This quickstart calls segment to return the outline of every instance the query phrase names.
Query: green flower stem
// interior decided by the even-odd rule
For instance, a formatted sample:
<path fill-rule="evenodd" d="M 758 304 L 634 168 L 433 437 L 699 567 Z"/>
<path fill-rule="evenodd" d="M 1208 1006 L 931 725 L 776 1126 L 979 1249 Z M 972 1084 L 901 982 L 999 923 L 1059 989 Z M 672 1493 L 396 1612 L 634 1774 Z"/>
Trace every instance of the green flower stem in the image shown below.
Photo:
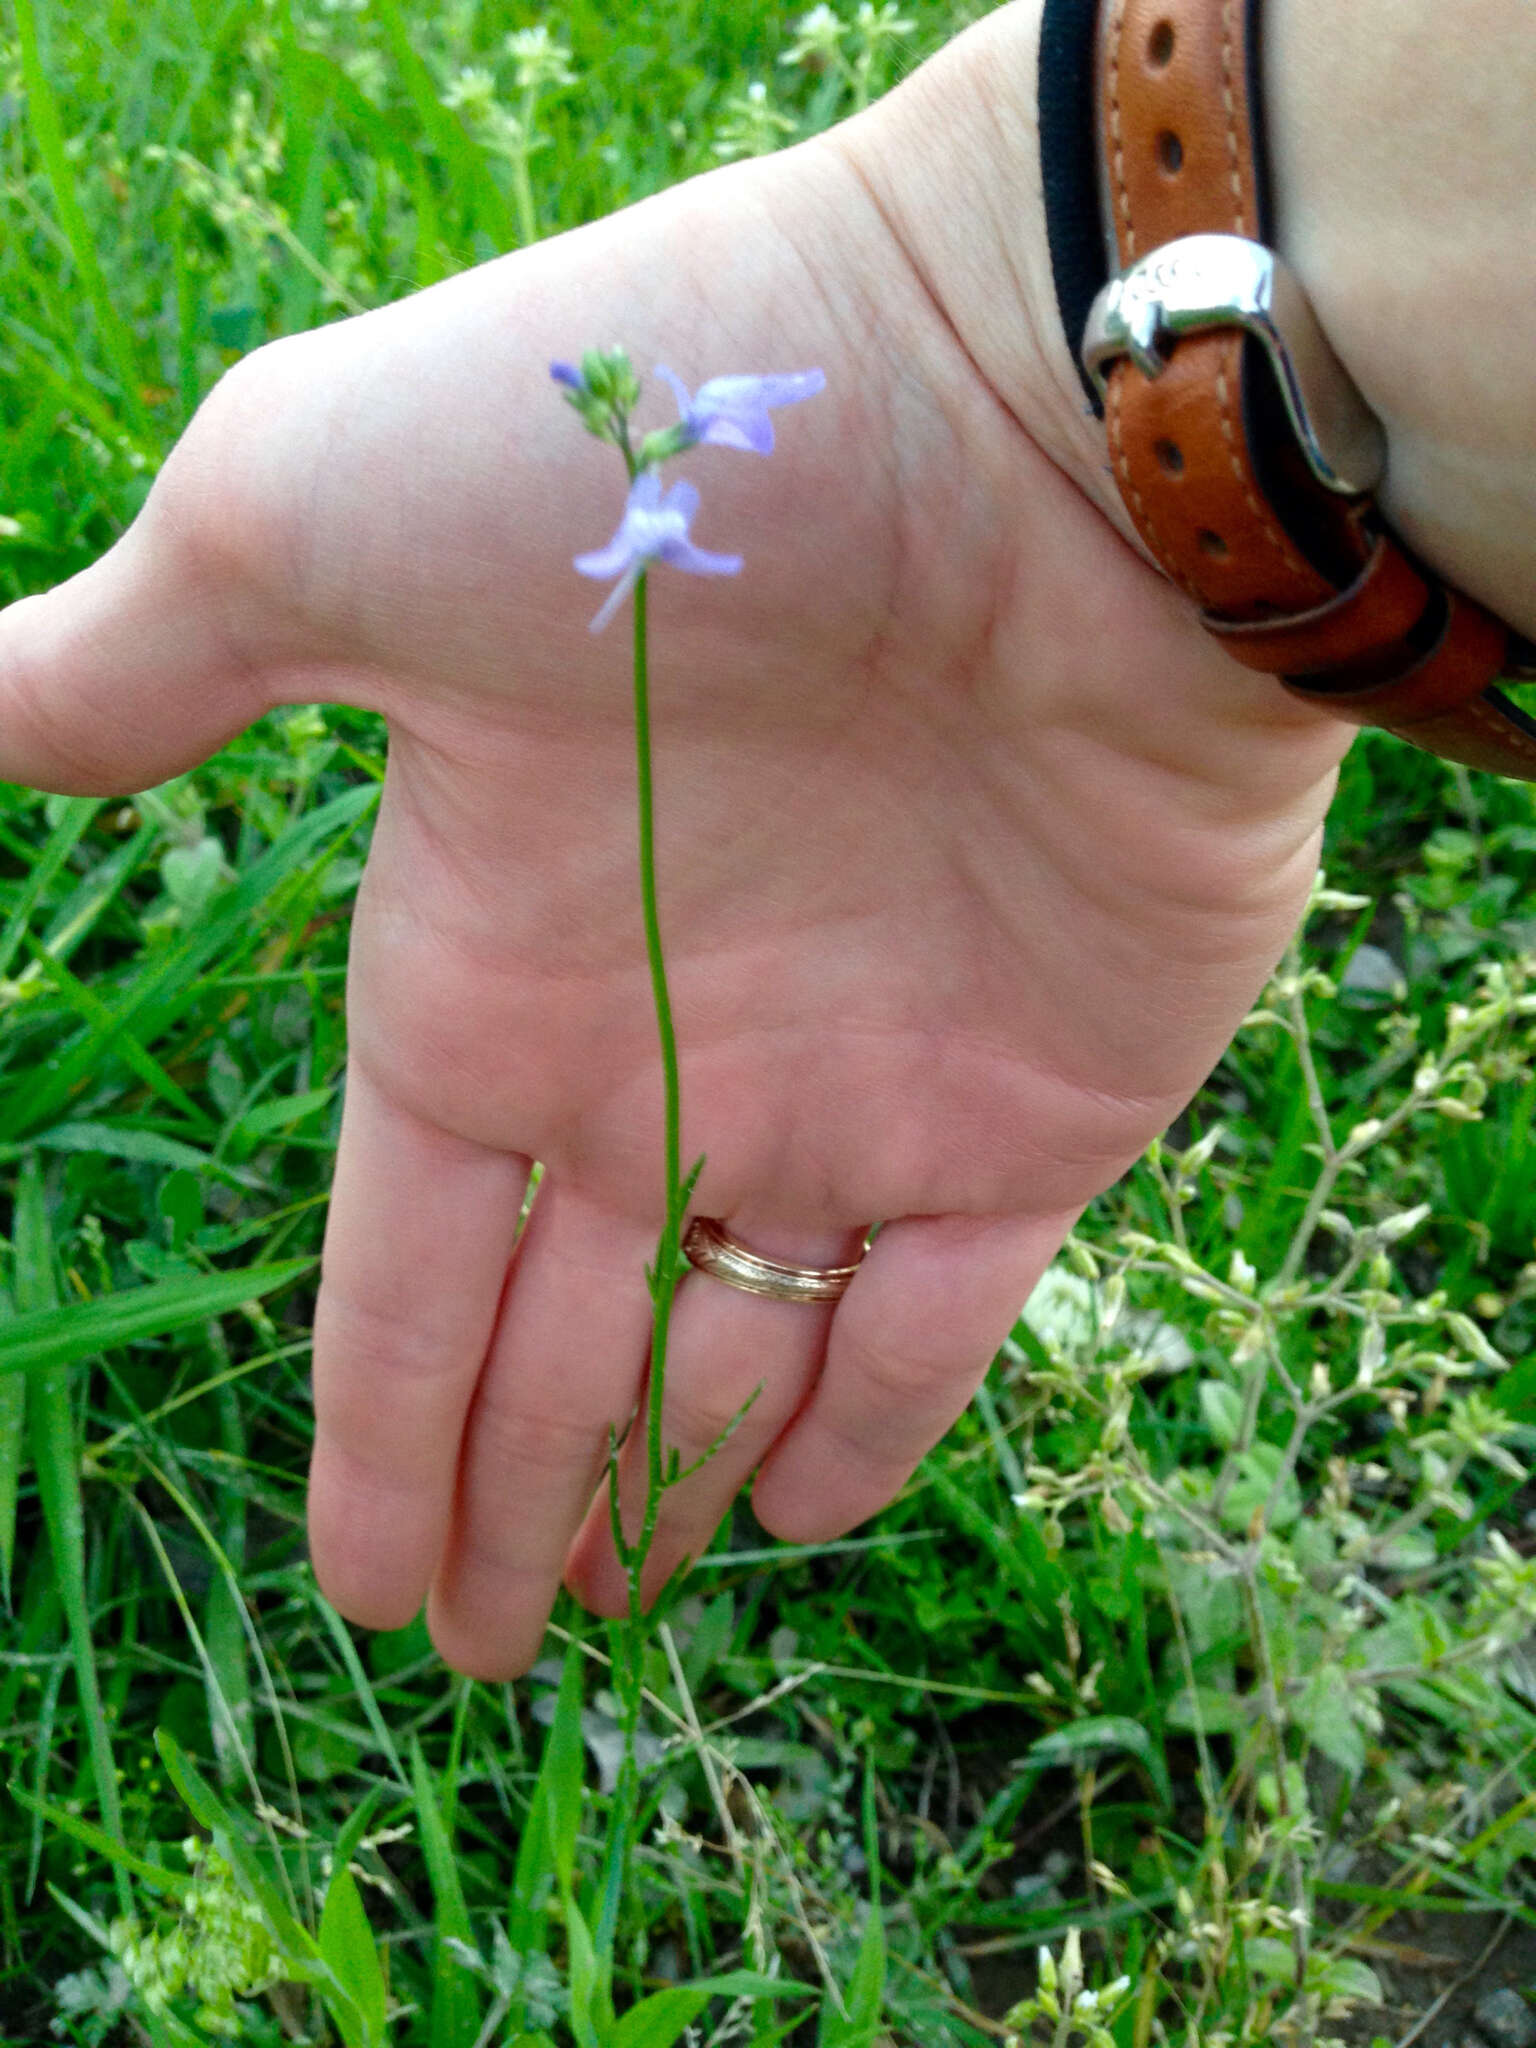
<path fill-rule="evenodd" d="M 634 589 L 634 705 L 642 910 L 664 1079 L 664 1160 L 666 1211 L 652 1280 L 653 1326 L 646 1423 L 648 1484 L 644 1516 L 630 1574 L 630 1619 L 638 1625 L 642 1618 L 640 1576 L 650 1547 L 665 1486 L 661 1429 L 668 1334 L 680 1259 L 682 1188 L 680 1140 L 680 1089 L 677 1046 L 659 921 L 654 834 L 654 801 L 648 677 L 647 573 L 640 574 Z"/>
<path fill-rule="evenodd" d="M 529 164 L 537 112 L 538 91 L 536 86 L 525 89 L 521 111 L 520 145 L 510 158 L 521 245 L 527 247 L 538 241 L 540 237 Z"/>
<path fill-rule="evenodd" d="M 617 1786 L 597 1933 L 598 1952 L 610 1963 L 619 1905 L 625 1887 L 639 1802 L 636 1741 L 643 1690 L 643 1662 L 648 1630 L 643 1604 L 643 1578 L 667 1484 L 663 1450 L 662 1423 L 668 1336 L 680 1265 L 680 1234 L 685 1195 L 681 1176 L 679 1062 L 659 919 L 654 826 L 654 794 L 648 674 L 647 577 L 642 571 L 634 587 L 634 712 L 642 914 L 663 1069 L 665 1216 L 650 1282 L 653 1307 L 650 1371 L 646 1407 L 647 1488 L 641 1528 L 633 1544 L 624 1537 L 617 1496 L 618 1466 L 616 1453 L 610 1456 L 611 1514 L 615 1545 L 627 1577 L 628 1617 L 617 1633 L 614 1667 L 621 1703 L 624 1752 Z"/>

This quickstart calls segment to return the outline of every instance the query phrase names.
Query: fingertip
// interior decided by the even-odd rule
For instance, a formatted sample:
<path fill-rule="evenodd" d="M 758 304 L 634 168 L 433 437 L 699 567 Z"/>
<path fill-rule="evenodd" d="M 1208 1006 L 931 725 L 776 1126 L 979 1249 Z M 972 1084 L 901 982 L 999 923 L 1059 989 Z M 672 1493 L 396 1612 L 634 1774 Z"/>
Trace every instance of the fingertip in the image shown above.
<path fill-rule="evenodd" d="M 770 1458 L 759 1473 L 752 1490 L 752 1510 L 758 1522 L 774 1540 L 791 1545 L 813 1545 L 832 1541 L 846 1535 L 868 1516 L 864 1510 L 850 1514 L 843 1508 L 832 1505 L 823 1491 L 800 1475 L 786 1473 Z"/>
<path fill-rule="evenodd" d="M 378 1511 L 382 1482 L 351 1469 L 345 1455 L 321 1439 L 316 1445 L 310 1464 L 307 1522 L 311 1564 L 321 1592 L 343 1617 L 361 1627 L 384 1631 L 406 1626 L 421 1608 L 441 1548 L 442 1532 L 414 1501 L 396 1499 L 383 1514 Z"/>
<path fill-rule="evenodd" d="M 457 1626 L 440 1584 L 434 1584 L 426 1603 L 426 1623 L 431 1640 L 445 1663 L 465 1676 L 486 1683 L 506 1683 L 526 1675 L 540 1659 L 544 1646 L 548 1617 L 541 1617 L 535 1625 L 508 1629 L 493 1642 Z"/>

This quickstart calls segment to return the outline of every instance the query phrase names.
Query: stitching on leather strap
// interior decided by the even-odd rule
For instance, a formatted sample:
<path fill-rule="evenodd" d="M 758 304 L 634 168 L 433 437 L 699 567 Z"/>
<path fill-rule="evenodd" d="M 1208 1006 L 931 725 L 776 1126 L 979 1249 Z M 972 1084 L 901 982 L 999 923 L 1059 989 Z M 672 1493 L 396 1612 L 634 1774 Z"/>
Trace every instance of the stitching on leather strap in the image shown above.
<path fill-rule="evenodd" d="M 1483 697 L 1468 701 L 1462 708 L 1461 715 L 1468 716 L 1484 727 L 1503 748 L 1511 748 L 1528 759 L 1536 761 L 1536 740 L 1501 716 Z M 1405 729 L 1405 736 L 1411 737 L 1411 726 Z"/>
<path fill-rule="evenodd" d="M 1270 507 L 1256 496 L 1239 452 L 1230 383 L 1223 368 L 1217 371 L 1217 389 L 1220 423 L 1233 472 L 1243 491 L 1248 510 L 1258 524 L 1261 532 L 1287 570 L 1304 578 L 1314 575 L 1291 545 Z"/>
<path fill-rule="evenodd" d="M 1498 753 L 1505 758 L 1536 763 L 1536 740 L 1501 716 L 1484 698 L 1469 700 L 1458 712 L 1444 714 L 1419 726 L 1412 723 L 1387 725 L 1383 728 L 1395 736 L 1436 755 L 1440 749 L 1428 743 L 1423 726 L 1457 726 L 1467 722 L 1480 727 L 1490 736 Z M 1498 767 L 1491 772 L 1514 773 L 1512 768 Z M 1441 758 L 1456 758 L 1454 754 Z"/>
<path fill-rule="evenodd" d="M 1129 500 L 1138 529 L 1158 559 L 1165 573 L 1191 598 L 1202 603 L 1200 592 L 1174 563 L 1135 481 L 1125 444 L 1121 406 L 1121 380 L 1117 374 L 1110 381 L 1107 394 L 1106 414 L 1111 452 L 1123 497 Z"/>
<path fill-rule="evenodd" d="M 1116 197 L 1116 212 L 1125 240 L 1124 259 L 1130 261 L 1136 258 L 1136 233 L 1131 217 L 1125 174 L 1125 156 L 1120 98 L 1121 49 L 1124 35 L 1125 0 L 1117 0 L 1110 30 L 1110 62 L 1109 79 L 1111 130 Z"/>
<path fill-rule="evenodd" d="M 1242 182 L 1237 127 L 1236 97 L 1233 86 L 1233 0 L 1222 0 L 1222 43 L 1223 97 L 1227 120 L 1227 136 L 1229 159 L 1229 183 L 1234 203 L 1234 231 L 1241 236 L 1249 236 L 1251 231 L 1247 221 Z"/>

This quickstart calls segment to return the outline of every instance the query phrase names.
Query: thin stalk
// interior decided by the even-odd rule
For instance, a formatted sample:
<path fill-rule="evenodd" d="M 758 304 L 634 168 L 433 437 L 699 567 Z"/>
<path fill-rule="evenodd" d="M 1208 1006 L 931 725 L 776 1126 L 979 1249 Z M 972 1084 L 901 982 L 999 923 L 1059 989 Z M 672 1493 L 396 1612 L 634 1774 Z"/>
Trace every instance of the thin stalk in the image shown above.
<path fill-rule="evenodd" d="M 662 1062 L 664 1087 L 664 1162 L 666 1209 L 653 1280 L 653 1330 L 647 1410 L 647 1500 L 630 1590 L 632 1622 L 641 1618 L 639 1576 L 655 1530 L 664 1484 L 661 1426 L 668 1333 L 677 1280 L 681 1218 L 680 1082 L 677 1046 L 659 922 L 654 833 L 654 803 L 647 650 L 647 575 L 642 571 L 634 590 L 634 692 L 642 911 Z"/>
<path fill-rule="evenodd" d="M 529 164 L 537 107 L 537 88 L 525 89 L 520 118 L 519 147 L 510 155 L 514 197 L 517 213 L 521 246 L 528 247 L 540 239 Z"/>
<path fill-rule="evenodd" d="M 611 1507 L 616 1548 L 628 1578 L 628 1615 L 618 1635 L 623 1654 L 614 1661 L 621 1699 L 624 1754 L 617 1787 L 598 1935 L 600 1951 L 607 1953 L 616 1931 L 618 1908 L 630 1857 L 640 1793 L 636 1741 L 643 1691 L 643 1659 L 648 1630 L 643 1604 L 643 1577 L 667 1486 L 662 1431 L 668 1337 L 678 1275 L 683 1194 L 681 1166 L 679 1061 L 659 918 L 654 819 L 654 791 L 648 671 L 647 576 L 642 571 L 634 587 L 634 715 L 640 880 L 644 931 L 663 1071 L 665 1215 L 651 1280 L 653 1306 L 651 1356 L 645 1415 L 647 1482 L 641 1530 L 632 1544 L 623 1535 L 618 1506 L 616 1457 L 610 1457 Z"/>
<path fill-rule="evenodd" d="M 1322 1164 L 1301 1221 L 1294 1234 L 1278 1276 L 1278 1286 L 1289 1286 L 1297 1277 L 1341 1169 L 1342 1157 L 1334 1136 L 1313 1054 L 1304 1000 L 1298 991 L 1290 998 L 1294 1040 L 1310 1113 L 1321 1144 Z"/>

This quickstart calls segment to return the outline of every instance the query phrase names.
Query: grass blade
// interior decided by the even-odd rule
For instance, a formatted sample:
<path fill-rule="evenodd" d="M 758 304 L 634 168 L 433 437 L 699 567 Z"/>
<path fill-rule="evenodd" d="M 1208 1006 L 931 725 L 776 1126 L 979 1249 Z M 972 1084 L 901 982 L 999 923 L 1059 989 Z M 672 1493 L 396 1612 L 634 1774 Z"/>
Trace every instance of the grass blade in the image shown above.
<path fill-rule="evenodd" d="M 22 885 L 0 940 L 0 980 L 8 974 L 33 912 L 101 808 L 104 800 L 95 798 L 70 798 L 63 814 Z"/>
<path fill-rule="evenodd" d="M 44 1374 L 116 1346 L 164 1335 L 259 1300 L 315 1269 L 313 1258 L 278 1262 L 233 1273 L 222 1272 L 152 1283 L 62 1307 L 39 1307 L 16 1315 L 0 1331 L 0 1375 L 22 1372 Z"/>
<path fill-rule="evenodd" d="M 473 1980 L 448 1945 L 450 1940 L 473 1941 L 470 1918 L 450 1837 L 419 1742 L 413 1734 L 411 1756 L 414 1804 L 434 1902 L 434 1931 L 429 2048 L 466 2048 L 475 2041 L 480 2025 L 480 2001 Z"/>
<path fill-rule="evenodd" d="M 213 961 L 221 958 L 226 968 L 256 945 L 285 888 L 308 889 L 315 887 L 329 855 L 336 854 L 378 800 L 378 787 L 370 785 L 350 789 L 287 828 L 175 948 L 149 963 L 114 1006 L 103 1005 L 101 1015 L 26 1092 L 13 1090 L 0 1111 L 0 1140 L 14 1140 L 57 1121 L 80 1086 L 95 1076 L 120 1031 L 146 1015 L 139 1037 L 146 1042 L 164 1032 L 198 992 L 200 982 Z"/>
<path fill-rule="evenodd" d="M 147 440 L 152 432 L 141 391 L 134 341 L 113 301 L 86 218 L 80 204 L 56 99 L 42 61 L 33 0 L 15 0 L 14 11 L 26 93 L 25 104 L 33 138 L 49 181 L 59 222 L 69 243 L 82 286 L 94 312 L 100 338 L 121 386 L 123 410 L 136 431 Z"/>
<path fill-rule="evenodd" d="M 79 1449 L 68 1375 L 57 1369 L 39 1371 L 30 1393 L 29 1440 L 57 1586 L 66 1616 L 81 1714 L 84 1720 L 98 1808 L 105 1833 L 120 1847 L 125 1847 L 116 1768 L 100 1690 L 86 1580 L 84 1525 Z M 53 1241 L 41 1174 L 35 1157 L 24 1165 L 17 1191 L 14 1228 L 16 1295 L 21 1312 L 0 1336 L 0 1343 L 16 1326 L 58 1314 Z M 120 1863 L 113 1869 L 120 1911 L 131 1911 L 132 1890 Z"/>

